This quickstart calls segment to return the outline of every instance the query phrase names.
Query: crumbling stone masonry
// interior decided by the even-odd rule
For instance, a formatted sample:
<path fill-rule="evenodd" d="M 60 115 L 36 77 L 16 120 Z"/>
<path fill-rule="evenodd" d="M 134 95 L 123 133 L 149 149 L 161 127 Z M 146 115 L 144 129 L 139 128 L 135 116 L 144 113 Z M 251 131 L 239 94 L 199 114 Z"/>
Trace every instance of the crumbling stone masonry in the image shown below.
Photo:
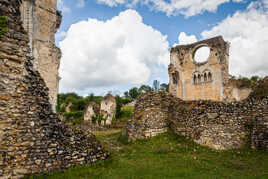
<path fill-rule="evenodd" d="M 229 43 L 224 41 L 222 37 L 218 36 L 213 38 L 197 42 L 192 44 L 186 45 L 179 45 L 171 49 L 170 57 L 169 74 L 170 81 L 169 86 L 170 93 L 174 96 L 184 100 L 203 100 L 226 101 L 239 101 L 247 98 L 251 91 L 251 89 L 245 88 L 241 89 L 229 82 Z M 194 58 L 196 51 L 202 47 L 210 47 L 210 54 L 207 61 L 201 63 L 196 61 Z"/>
<path fill-rule="evenodd" d="M 252 148 L 259 149 L 268 149 L 268 96 L 260 98 L 254 96 L 255 89 L 251 94 L 246 100 L 239 102 L 226 103 L 211 101 L 184 101 L 169 94 L 164 92 L 150 92 L 140 97 L 137 101 L 135 108 L 133 120 L 129 121 L 122 134 L 127 136 L 130 141 L 132 140 L 148 138 L 164 132 L 170 127 L 176 134 L 185 136 L 192 139 L 199 144 L 208 146 L 215 149 L 227 149 L 238 148 L 244 145 L 248 140 L 250 143 Z M 262 81 L 265 81 L 268 90 L 268 77 Z M 259 86 L 255 88 L 259 89 L 264 88 Z"/>
<path fill-rule="evenodd" d="M 92 123 L 93 117 L 96 117 L 100 112 L 100 105 L 93 101 L 89 103 L 85 111 L 84 116 L 84 121 L 89 121 L 87 122 Z"/>
<path fill-rule="evenodd" d="M 102 99 L 100 109 L 100 114 L 102 114 L 104 119 L 106 119 L 106 125 L 111 125 L 112 121 L 115 116 L 116 108 L 116 102 L 115 97 L 110 94 L 108 94 Z"/>
<path fill-rule="evenodd" d="M 22 1 L 18 0 L 0 0 L 0 16 L 8 16 L 8 31 L 0 40 L 0 178 L 18 178 L 26 175 L 59 169 L 68 168 L 77 165 L 96 162 L 96 161 L 105 159 L 109 156 L 103 149 L 101 145 L 91 133 L 85 133 L 82 131 L 69 128 L 60 121 L 52 110 L 49 100 L 49 96 L 48 89 L 45 82 L 39 72 L 35 69 L 33 64 L 35 61 L 31 55 L 31 50 L 29 46 L 29 37 L 22 24 L 21 19 L 20 9 Z"/>
<path fill-rule="evenodd" d="M 27 31 L 29 39 L 29 44 L 32 54 L 34 58 L 34 69 L 39 71 L 46 84 L 49 89 L 49 94 L 50 102 L 55 113 L 56 107 L 57 97 L 59 86 L 59 82 L 60 78 L 58 72 L 60 64 L 61 52 L 59 48 L 55 44 L 55 34 L 61 23 L 61 15 L 57 9 L 57 0 L 21 0 L 20 10 L 21 14 L 21 21 L 22 19 L 24 29 Z"/>

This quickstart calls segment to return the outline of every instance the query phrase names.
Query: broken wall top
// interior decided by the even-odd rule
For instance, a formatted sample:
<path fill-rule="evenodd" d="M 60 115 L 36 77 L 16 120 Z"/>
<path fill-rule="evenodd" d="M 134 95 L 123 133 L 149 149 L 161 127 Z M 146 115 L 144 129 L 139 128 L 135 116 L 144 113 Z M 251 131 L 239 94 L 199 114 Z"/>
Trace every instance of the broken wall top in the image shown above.
<path fill-rule="evenodd" d="M 223 37 L 222 36 L 218 36 L 208 39 L 199 41 L 191 44 L 183 45 L 178 45 L 176 46 L 171 49 L 171 53 L 180 52 L 180 50 L 188 50 L 199 47 L 205 46 L 209 46 L 211 48 L 215 48 L 222 49 L 223 52 L 227 51 L 228 53 L 229 44 L 228 42 L 224 41 Z M 226 54 L 228 55 L 230 54 Z"/>

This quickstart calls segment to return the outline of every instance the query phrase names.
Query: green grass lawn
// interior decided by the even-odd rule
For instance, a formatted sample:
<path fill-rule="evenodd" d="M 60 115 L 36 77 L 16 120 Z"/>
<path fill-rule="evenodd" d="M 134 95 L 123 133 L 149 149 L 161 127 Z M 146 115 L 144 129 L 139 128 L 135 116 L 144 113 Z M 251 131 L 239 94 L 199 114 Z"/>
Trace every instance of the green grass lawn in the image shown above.
<path fill-rule="evenodd" d="M 112 130 L 101 132 L 96 132 L 95 135 L 111 153 L 110 159 L 92 165 L 80 166 L 63 171 L 35 176 L 31 179 L 46 178 L 58 178 L 67 179 L 72 178 L 77 179 L 94 178 L 123 179 L 130 178 L 137 179 L 150 178 L 154 179 L 177 178 L 236 178 L 257 178 L 261 179 L 268 178 L 268 151 L 256 151 L 246 148 L 238 150 L 216 151 L 196 144 L 182 137 L 177 137 L 171 132 L 157 136 L 149 140 L 141 140 L 125 145 L 118 141 L 121 131 L 121 130 L 110 129 Z"/>

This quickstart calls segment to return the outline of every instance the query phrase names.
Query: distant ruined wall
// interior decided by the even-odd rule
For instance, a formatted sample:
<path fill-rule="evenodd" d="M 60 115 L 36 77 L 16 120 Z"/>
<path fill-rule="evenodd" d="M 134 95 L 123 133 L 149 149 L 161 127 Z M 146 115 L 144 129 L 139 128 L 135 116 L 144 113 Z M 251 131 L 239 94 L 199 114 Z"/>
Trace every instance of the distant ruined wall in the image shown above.
<path fill-rule="evenodd" d="M 61 23 L 61 14 L 57 10 L 57 0 L 23 0 L 20 6 L 21 18 L 23 25 L 24 29 L 28 32 L 29 40 L 29 44 L 31 49 L 31 53 L 34 58 L 34 68 L 39 71 L 39 72 L 45 81 L 49 91 L 50 102 L 54 111 L 56 110 L 57 95 L 58 93 L 60 76 L 59 78 L 58 70 L 60 65 L 61 52 L 59 48 L 55 44 L 55 34 Z"/>
<path fill-rule="evenodd" d="M 130 141 L 132 140 L 148 138 L 167 131 L 168 126 L 177 134 L 185 136 L 200 144 L 216 149 L 227 149 L 238 148 L 244 145 L 248 141 L 250 142 L 252 148 L 261 149 L 268 149 L 268 96 L 262 99 L 257 99 L 252 96 L 241 102 L 236 102 L 228 103 L 208 101 L 184 101 L 165 92 L 150 92 L 138 98 L 135 108 L 133 119 L 129 121 L 123 131 L 123 135 L 126 135 Z M 268 88 L 268 79 L 266 84 Z"/>
<path fill-rule="evenodd" d="M 8 16 L 8 31 L 0 40 L 0 178 L 18 178 L 27 175 L 71 167 L 77 165 L 96 162 L 107 158 L 108 154 L 92 134 L 69 128 L 60 121 L 52 110 L 49 100 L 49 96 L 48 89 L 45 82 L 39 72 L 35 69 L 33 65 L 35 61 L 31 56 L 31 52 L 28 33 L 25 31 L 21 22 L 21 17 L 20 13 L 21 1 L 17 0 L 0 0 L 0 16 Z"/>
<path fill-rule="evenodd" d="M 252 89 L 240 89 L 235 86 L 229 83 L 229 43 L 224 41 L 224 39 L 220 36 L 209 39 L 200 41 L 192 44 L 186 45 L 179 45 L 171 49 L 170 57 L 169 74 L 169 90 L 172 95 L 179 98 L 183 100 L 203 100 L 226 101 L 239 101 L 247 98 Z M 211 50 L 207 61 L 201 63 L 196 61 L 195 61 L 194 57 L 197 50 L 202 47 L 207 47 Z"/>
<path fill-rule="evenodd" d="M 100 112 L 100 105 L 93 101 L 91 102 L 90 102 L 86 108 L 86 109 L 84 113 L 84 121 L 89 121 L 87 122 L 92 123 L 92 121 L 93 117 L 97 117 L 97 116 Z"/>
<path fill-rule="evenodd" d="M 112 121 L 115 116 L 116 108 L 116 102 L 115 97 L 110 94 L 108 94 L 102 99 L 100 107 L 100 114 L 102 114 L 104 119 L 106 119 L 106 125 L 111 125 Z"/>

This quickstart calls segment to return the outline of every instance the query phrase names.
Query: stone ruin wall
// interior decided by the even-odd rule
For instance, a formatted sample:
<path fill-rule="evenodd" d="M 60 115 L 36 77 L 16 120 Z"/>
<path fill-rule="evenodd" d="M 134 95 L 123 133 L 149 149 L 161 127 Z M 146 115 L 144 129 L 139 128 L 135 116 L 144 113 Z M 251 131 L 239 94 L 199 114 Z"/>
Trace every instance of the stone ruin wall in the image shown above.
<path fill-rule="evenodd" d="M 169 85 L 170 93 L 174 96 L 184 100 L 203 100 L 226 101 L 239 101 L 247 98 L 251 91 L 251 89 L 241 89 L 229 83 L 229 43 L 224 41 L 222 37 L 218 36 L 213 38 L 197 42 L 192 44 L 186 45 L 180 45 L 175 47 L 171 49 L 170 57 L 169 74 Z M 206 62 L 200 63 L 195 61 L 194 58 L 195 52 L 200 48 L 205 46 L 210 48 L 210 54 Z"/>
<path fill-rule="evenodd" d="M 92 121 L 93 117 L 94 117 L 98 118 L 100 114 L 102 117 L 101 125 L 110 125 L 112 124 L 112 120 L 115 118 L 116 110 L 116 101 L 115 97 L 110 94 L 107 94 L 101 101 L 100 105 L 95 102 L 90 102 L 86 108 L 84 112 L 84 121 L 86 121 L 90 123 L 92 123 Z M 96 121 L 96 124 L 98 124 L 98 121 Z"/>
<path fill-rule="evenodd" d="M 100 112 L 100 105 L 93 101 L 94 102 L 90 102 L 86 108 L 84 115 L 84 121 L 86 121 L 90 123 L 92 123 L 93 116 L 94 117 L 96 117 Z"/>
<path fill-rule="evenodd" d="M 207 146 L 216 149 L 229 149 L 242 147 L 244 145 L 249 142 L 252 148 L 259 149 L 268 149 L 268 98 L 267 96 L 261 100 L 250 97 L 241 102 L 236 102 L 228 103 L 208 101 L 184 101 L 169 94 L 164 92 L 150 92 L 140 97 L 137 101 L 135 108 L 133 119 L 129 121 L 123 131 L 123 135 L 127 136 L 129 141 L 148 138 L 164 132 L 170 127 L 172 131 L 179 135 L 185 136 L 193 140 L 199 144 Z M 268 77 L 266 80 L 268 86 Z"/>
<path fill-rule="evenodd" d="M 101 114 L 104 116 L 102 117 L 106 119 L 106 125 L 111 125 L 112 121 L 115 116 L 116 108 L 116 102 L 115 97 L 110 94 L 107 94 L 103 99 L 101 102 L 100 109 L 100 114 Z"/>
<path fill-rule="evenodd" d="M 56 110 L 57 96 L 59 88 L 59 82 L 60 78 L 58 72 L 60 64 L 61 52 L 59 48 L 55 44 L 55 34 L 61 23 L 61 14 L 57 10 L 57 0 L 22 0 L 20 7 L 21 17 L 23 24 L 24 29 L 28 32 L 29 40 L 29 45 L 31 49 L 31 53 L 34 58 L 34 68 L 39 71 L 39 72 L 45 81 L 49 91 L 50 102 L 54 111 Z"/>
<path fill-rule="evenodd" d="M 8 16 L 8 32 L 1 37 L 0 42 L 0 178 L 19 178 L 26 175 L 30 175 L 37 173 L 52 171 L 58 169 L 68 168 L 77 165 L 96 162 L 107 158 L 108 154 L 96 139 L 91 133 L 84 133 L 83 131 L 69 128 L 60 121 L 52 109 L 49 100 L 49 94 L 45 82 L 39 72 L 35 69 L 33 65 L 36 61 L 32 58 L 28 34 L 24 29 L 20 19 L 21 19 L 19 7 L 21 6 L 21 1 L 17 0 L 0 0 L 0 16 Z"/>

